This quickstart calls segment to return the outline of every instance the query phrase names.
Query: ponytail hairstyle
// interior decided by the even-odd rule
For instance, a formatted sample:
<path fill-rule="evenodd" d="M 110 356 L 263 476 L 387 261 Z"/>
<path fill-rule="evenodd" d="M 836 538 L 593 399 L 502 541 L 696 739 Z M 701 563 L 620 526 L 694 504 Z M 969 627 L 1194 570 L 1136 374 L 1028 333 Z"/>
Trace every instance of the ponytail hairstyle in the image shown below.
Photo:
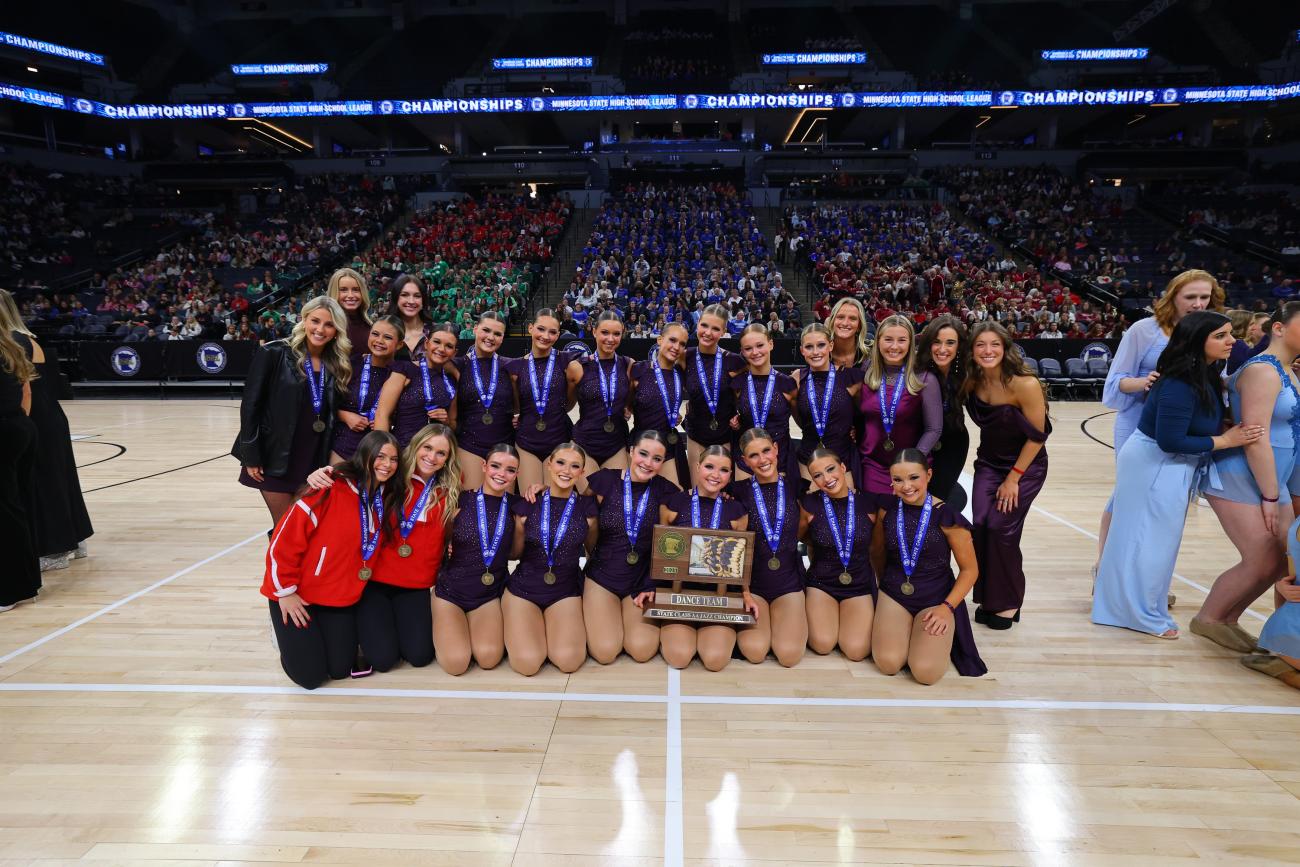
<path fill-rule="evenodd" d="M 383 486 L 383 502 L 386 516 L 399 515 L 405 503 L 407 483 L 401 467 L 402 451 L 395 437 L 390 432 L 374 430 L 368 433 L 362 438 L 351 458 L 334 466 L 334 480 L 353 482 L 362 497 L 377 484 L 373 470 L 374 462 L 383 446 L 391 444 L 397 456 L 399 464 L 393 475 Z M 397 522 L 386 517 L 382 529 L 383 538 L 390 541 L 393 537 L 393 529 Z M 322 493 L 322 501 L 329 496 L 329 488 Z"/>
<path fill-rule="evenodd" d="M 767 440 L 775 443 L 773 436 L 766 430 L 760 427 L 752 427 L 744 432 L 740 437 L 738 443 L 738 449 L 742 455 L 750 444 L 758 440 Z"/>
<path fill-rule="evenodd" d="M 461 480 L 457 449 L 458 445 L 454 432 L 446 425 L 435 421 L 426 425 L 415 434 L 402 454 L 400 473 L 404 480 L 408 480 L 415 475 L 419 449 L 425 442 L 436 437 L 443 437 L 449 445 L 447 460 L 431 482 L 439 489 L 433 501 L 440 501 L 444 503 L 443 522 L 444 527 L 450 527 L 461 490 Z"/>
<path fill-rule="evenodd" d="M 573 441 L 566 441 L 555 446 L 549 454 L 547 460 L 551 459 L 559 452 L 565 450 L 571 450 L 577 452 L 585 464 L 588 458 L 588 454 L 582 446 Z"/>
<path fill-rule="evenodd" d="M 771 343 L 772 339 L 770 332 L 764 324 L 756 322 L 748 325 L 741 331 L 740 338 L 752 333 L 759 334 L 767 338 Z"/>
<path fill-rule="evenodd" d="M 734 461 L 730 449 L 724 444 L 714 444 L 706 446 L 702 449 L 696 461 L 697 465 L 702 464 L 707 457 L 724 457 L 734 465 Z"/>
<path fill-rule="evenodd" d="M 403 344 L 405 332 L 405 325 L 399 317 L 389 314 L 385 314 L 374 319 L 370 324 L 372 329 L 377 325 L 382 324 L 394 329 L 398 342 L 394 350 L 398 352 Z M 368 346 L 363 349 L 368 352 Z"/>
<path fill-rule="evenodd" d="M 667 453 L 669 447 L 666 436 L 657 429 L 647 428 L 637 433 L 632 439 L 628 448 L 629 453 L 644 441 L 648 440 L 656 442 L 662 445 Z"/>
<path fill-rule="evenodd" d="M 421 301 L 421 308 L 418 314 L 418 319 L 426 326 L 432 323 L 433 319 L 428 293 L 419 279 L 413 275 L 407 274 L 400 274 L 391 281 L 389 292 L 388 312 L 400 318 L 398 300 L 403 289 L 409 284 L 413 284 L 419 292 Z"/>
<path fill-rule="evenodd" d="M 727 324 L 730 319 L 730 313 L 724 305 L 715 303 L 706 306 L 700 311 L 696 318 L 697 328 L 700 321 L 706 316 L 717 318 L 722 321 L 722 333 L 719 338 L 727 336 Z"/>
<path fill-rule="evenodd" d="M 929 464 L 925 453 L 914 447 L 909 447 L 896 452 L 894 457 L 890 464 L 890 468 L 902 464 L 918 464 L 929 470 Z"/>
<path fill-rule="evenodd" d="M 478 317 L 476 324 L 480 324 L 486 320 L 494 320 L 500 323 L 504 328 L 507 324 L 506 318 L 495 309 L 489 309 L 481 313 Z"/>
<path fill-rule="evenodd" d="M 810 467 L 814 461 L 826 458 L 833 458 L 843 466 L 844 464 L 843 458 L 836 452 L 826 447 L 818 447 L 813 450 L 804 466 Z"/>
<path fill-rule="evenodd" d="M 877 325 L 876 339 L 870 351 L 868 368 L 865 377 L 866 387 L 872 390 L 879 389 L 886 376 L 886 363 L 880 348 L 881 338 L 887 329 L 897 327 L 905 329 L 909 338 L 910 349 L 903 363 L 902 374 L 908 393 L 914 395 L 920 394 L 923 383 L 917 374 L 916 365 L 917 344 L 914 328 L 910 319 L 904 316 L 895 314 L 887 317 Z"/>

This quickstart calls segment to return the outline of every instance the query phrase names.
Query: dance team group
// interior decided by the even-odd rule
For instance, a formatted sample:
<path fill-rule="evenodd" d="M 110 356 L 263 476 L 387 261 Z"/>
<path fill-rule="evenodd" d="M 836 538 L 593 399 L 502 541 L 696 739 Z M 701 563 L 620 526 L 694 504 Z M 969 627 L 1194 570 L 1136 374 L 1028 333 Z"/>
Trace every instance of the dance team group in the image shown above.
<path fill-rule="evenodd" d="M 744 329 L 738 354 L 719 347 L 728 318 L 724 307 L 704 308 L 691 335 L 680 323 L 667 327 L 646 360 L 618 354 L 625 326 L 615 313 L 603 313 L 593 328 L 594 354 L 559 351 L 559 322 L 545 309 L 528 326 L 532 351 L 517 360 L 499 356 L 505 324 L 489 312 L 476 324 L 473 346 L 460 355 L 453 326 L 428 322 L 425 289 L 410 275 L 393 280 L 387 315 L 371 321 L 362 277 L 346 269 L 334 274 L 327 293 L 307 302 L 291 337 L 260 348 L 247 378 L 237 442 L 242 484 L 260 489 L 273 519 L 263 584 L 285 672 L 306 689 L 357 673 L 359 646 L 364 670 L 438 663 L 451 674 L 507 661 L 520 674 L 534 675 L 547 661 L 570 673 L 589 657 L 608 664 L 622 652 L 643 663 L 658 653 L 672 666 L 685 667 L 696 655 L 709 670 L 722 670 L 736 654 L 758 664 L 771 652 L 785 667 L 797 664 L 806 650 L 872 660 L 887 675 L 907 667 L 918 683 L 935 683 L 952 663 L 963 676 L 984 674 L 963 600 L 973 588 L 977 623 L 1006 630 L 1019 620 L 1025 584 L 1019 545 L 1024 518 L 1046 477 L 1047 405 L 1043 389 L 1000 324 L 980 323 L 970 333 L 953 317 L 936 318 L 917 338 L 905 317 L 886 318 L 868 342 L 863 308 L 851 298 L 839 301 L 827 323 L 806 326 L 799 341 L 806 366 L 790 376 L 771 368 L 772 338 L 760 324 Z M 654 524 L 754 531 L 756 548 L 745 606 L 757 622 L 747 627 L 646 621 Z M 962 517 L 959 478 L 969 447 L 964 412 L 980 427 L 972 500 L 973 524 Z M 804 432 L 797 449 L 789 434 L 792 418 Z"/>

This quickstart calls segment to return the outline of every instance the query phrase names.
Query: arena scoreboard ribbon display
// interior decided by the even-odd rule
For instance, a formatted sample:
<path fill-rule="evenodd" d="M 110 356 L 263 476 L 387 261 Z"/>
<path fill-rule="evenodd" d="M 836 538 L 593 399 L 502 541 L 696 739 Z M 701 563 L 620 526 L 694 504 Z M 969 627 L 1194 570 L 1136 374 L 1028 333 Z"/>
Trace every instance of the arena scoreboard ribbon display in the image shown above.
<path fill-rule="evenodd" d="M 1096 89 L 764 93 L 561 96 L 454 98 L 163 104 L 142 103 L 118 105 L 0 81 L 0 99 L 120 120 L 207 120 L 235 118 L 301 118 L 346 116 L 455 115 L 564 112 L 825 109 L 924 108 L 1097 107 L 1274 102 L 1300 97 L 1300 80 L 1281 84 L 1159 88 L 1147 87 Z"/>

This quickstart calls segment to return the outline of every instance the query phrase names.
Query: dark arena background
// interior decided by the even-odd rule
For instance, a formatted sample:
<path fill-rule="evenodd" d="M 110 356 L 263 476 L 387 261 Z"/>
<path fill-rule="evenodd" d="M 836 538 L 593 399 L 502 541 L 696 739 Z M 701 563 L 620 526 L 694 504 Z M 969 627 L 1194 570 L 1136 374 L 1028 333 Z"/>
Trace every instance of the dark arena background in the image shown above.
<path fill-rule="evenodd" d="M 0 4 L 0 282 L 19 318 L 2 323 L 45 354 L 31 387 L 33 443 L 4 438 L 20 408 L 0 406 L 0 572 L 41 567 L 29 592 L 0 583 L 0 864 L 983 864 L 1157 865 L 1300 863 L 1300 661 L 1268 642 L 1300 595 L 1286 547 L 1300 546 L 1286 483 L 1296 461 L 1300 393 L 1285 369 L 1300 349 L 1288 304 L 1300 300 L 1300 4 L 1227 0 L 99 0 Z M 801 334 L 825 321 L 853 384 L 846 462 L 861 491 L 873 412 L 871 370 L 899 316 L 921 329 L 946 315 L 975 333 L 997 322 L 1038 379 L 1051 421 L 1045 452 L 1015 451 L 983 488 L 977 450 L 1017 426 L 985 424 L 978 351 L 962 344 L 967 385 L 934 392 L 945 446 L 970 434 L 948 509 L 981 539 L 1009 538 L 1023 561 L 1017 604 L 979 610 L 974 635 L 988 673 L 934 680 L 910 657 L 818 640 L 783 651 L 776 601 L 769 626 L 772 656 L 741 641 L 720 665 L 636 652 L 631 625 L 607 659 L 598 652 L 591 593 L 605 592 L 588 560 L 576 665 L 563 663 L 551 610 L 537 622 L 542 658 L 526 672 L 505 589 L 505 637 L 487 665 L 478 646 L 456 672 L 438 618 L 434 587 L 433 657 L 377 667 L 361 653 L 344 675 L 308 691 L 278 651 L 266 614 L 265 579 L 282 601 L 271 519 L 280 517 L 232 455 L 231 441 L 274 435 L 250 407 L 271 350 L 311 328 L 312 301 L 348 268 L 374 317 L 395 313 L 422 358 L 430 335 L 453 336 L 475 373 L 483 319 L 504 328 L 499 356 L 529 366 L 535 321 L 559 327 L 547 340 L 599 376 L 598 326 L 613 311 L 623 323 L 618 354 L 645 365 L 680 334 L 693 353 L 701 320 L 717 321 L 736 360 L 738 402 L 754 401 L 753 375 L 811 374 Z M 1154 450 L 1176 451 L 1138 422 L 1160 347 L 1143 359 L 1130 328 L 1176 342 L 1186 271 L 1216 290 L 1204 305 L 1231 316 L 1237 365 L 1254 352 L 1275 352 L 1279 390 L 1253 404 L 1232 378 L 1210 439 L 1237 421 L 1268 426 L 1276 475 L 1235 446 L 1253 500 L 1222 502 L 1190 486 L 1229 470 L 1202 445 L 1144 481 L 1127 474 L 1115 448 L 1135 433 Z M 1112 578 L 1178 625 L 1160 633 L 1117 627 L 1098 614 Z M 1047 470 L 1016 526 L 981 517 L 981 497 Z M 1122 536 L 1172 543 L 1167 567 L 1098 552 Z M 836 343 L 833 313 L 860 302 L 864 340 Z M 819 439 L 797 416 L 772 432 L 786 450 Z M 748 353 L 756 323 L 771 335 L 770 373 Z M 1183 524 L 1143 525 L 1129 510 L 1164 508 Z M 404 316 L 397 297 L 414 276 L 424 307 Z M 801 572 L 816 562 L 815 533 L 793 554 Z M 367 323 L 353 343 L 352 376 L 362 369 Z M 1027 435 L 1042 441 L 1026 406 L 1011 404 Z M 886 624 L 886 589 L 876 597 L 878 643 Z M 465 488 L 485 483 L 473 450 Z"/>

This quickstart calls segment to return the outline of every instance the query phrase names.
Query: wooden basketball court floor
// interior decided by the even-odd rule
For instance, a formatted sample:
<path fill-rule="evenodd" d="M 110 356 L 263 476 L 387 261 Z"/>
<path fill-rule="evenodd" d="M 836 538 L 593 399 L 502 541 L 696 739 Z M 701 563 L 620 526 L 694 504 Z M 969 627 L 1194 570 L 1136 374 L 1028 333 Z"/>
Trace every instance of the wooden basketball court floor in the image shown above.
<path fill-rule="evenodd" d="M 449 678 L 436 667 L 400 670 L 307 693 L 292 687 L 279 670 L 259 586 L 267 523 L 259 496 L 237 484 L 228 449 L 237 428 L 237 402 L 208 400 L 79 400 L 67 405 L 95 529 L 90 558 L 49 574 L 40 601 L 0 616 L 0 860 L 4 863 L 328 863 L 477 865 L 736 864 L 1158 864 L 1300 863 L 1300 694 L 1239 666 L 1236 656 L 1189 634 L 1171 643 L 1089 624 L 1089 574 L 1097 519 L 1112 477 L 1112 453 L 1083 434 L 1080 423 L 1105 411 L 1094 403 L 1056 403 L 1050 479 L 1028 523 L 1025 546 L 1030 589 L 1023 622 L 1006 634 L 976 628 L 990 674 L 978 680 L 949 676 L 931 689 L 834 656 L 809 656 L 795 669 L 735 662 L 722 674 L 627 661 L 524 679 L 507 668 Z M 1235 558 L 1209 509 L 1193 507 L 1179 565 L 1177 617 L 1185 626 L 1211 580 Z M 1087 432 L 1108 441 L 1110 417 L 1088 420 Z M 1243 623 L 1256 631 L 1266 611 L 1262 605 Z"/>

